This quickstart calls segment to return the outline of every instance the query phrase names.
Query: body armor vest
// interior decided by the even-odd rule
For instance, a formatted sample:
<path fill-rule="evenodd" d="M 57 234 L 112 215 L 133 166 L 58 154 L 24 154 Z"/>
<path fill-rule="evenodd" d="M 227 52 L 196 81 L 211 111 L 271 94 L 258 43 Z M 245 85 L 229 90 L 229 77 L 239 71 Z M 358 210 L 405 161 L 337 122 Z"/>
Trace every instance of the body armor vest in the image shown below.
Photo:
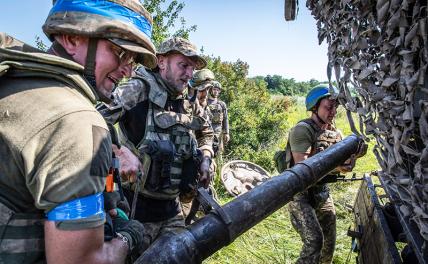
<path fill-rule="evenodd" d="M 309 156 L 310 157 L 326 149 L 330 146 L 339 142 L 342 140 L 341 134 L 333 127 L 331 128 L 334 130 L 321 130 L 315 123 L 312 119 L 307 119 L 305 123 L 310 125 L 315 132 L 315 141 L 312 146 L 311 152 Z M 329 188 L 326 183 L 318 183 L 308 189 L 309 198 L 314 207 L 325 202 L 329 196 Z M 328 175 L 324 177 L 330 177 Z"/>
<path fill-rule="evenodd" d="M 218 103 L 208 105 L 210 111 L 212 116 L 211 121 L 213 125 L 218 125 L 222 124 L 224 118 L 223 109 L 220 103 L 216 102 Z"/>
<path fill-rule="evenodd" d="M 80 75 L 83 70 L 83 66 L 65 59 L 52 55 L 46 54 L 11 37 L 3 33 L 0 33 L 0 82 L 2 76 L 25 77 L 40 77 L 56 79 L 61 82 L 75 86 L 94 104 L 97 98 L 91 87 L 87 83 Z M 39 213 L 26 213 L 16 212 L 0 202 L 0 263 L 45 263 L 44 226 L 44 216 L 42 211 Z"/>
<path fill-rule="evenodd" d="M 175 199 L 180 193 L 180 185 L 183 178 L 183 165 L 186 161 L 195 159 L 197 155 L 197 143 L 193 131 L 201 129 L 205 120 L 198 116 L 193 116 L 189 103 L 185 99 L 183 102 L 185 113 L 181 113 L 170 111 L 164 109 L 165 105 L 159 98 L 159 93 L 166 93 L 165 89 L 161 87 L 153 77 L 146 72 L 147 76 L 144 75 L 141 79 L 147 85 L 149 102 L 145 128 L 144 137 L 134 149 L 138 151 L 144 167 L 144 179 L 141 184 L 140 193 L 147 197 L 155 199 L 170 200 Z M 161 166 L 155 162 L 161 162 L 161 158 L 155 158 L 150 153 L 151 146 L 168 145 L 170 141 L 173 146 L 167 152 L 162 154 L 164 158 L 168 159 L 172 156 L 170 162 L 163 161 Z M 121 137 L 125 134 L 122 130 Z M 164 167 L 169 165 L 169 170 Z"/>

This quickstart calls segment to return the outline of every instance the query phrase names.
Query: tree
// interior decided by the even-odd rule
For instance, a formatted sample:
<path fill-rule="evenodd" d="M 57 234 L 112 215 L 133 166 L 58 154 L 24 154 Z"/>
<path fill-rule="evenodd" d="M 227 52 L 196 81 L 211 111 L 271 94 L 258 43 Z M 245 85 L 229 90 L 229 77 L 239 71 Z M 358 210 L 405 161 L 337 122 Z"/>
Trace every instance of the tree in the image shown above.
<path fill-rule="evenodd" d="M 179 2 L 176 0 L 171 1 L 168 5 L 165 4 L 166 0 L 144 0 L 143 5 L 152 16 L 153 18 L 153 28 L 152 39 L 156 46 L 158 47 L 161 42 L 166 39 L 173 36 L 178 36 L 187 39 L 189 38 L 189 33 L 196 31 L 197 27 L 195 24 L 189 27 L 186 26 L 186 21 L 183 17 L 179 17 L 180 12 L 182 11 L 185 5 L 184 2 Z M 176 26 L 177 20 L 179 20 L 179 29 L 171 33 L 171 32 Z"/>

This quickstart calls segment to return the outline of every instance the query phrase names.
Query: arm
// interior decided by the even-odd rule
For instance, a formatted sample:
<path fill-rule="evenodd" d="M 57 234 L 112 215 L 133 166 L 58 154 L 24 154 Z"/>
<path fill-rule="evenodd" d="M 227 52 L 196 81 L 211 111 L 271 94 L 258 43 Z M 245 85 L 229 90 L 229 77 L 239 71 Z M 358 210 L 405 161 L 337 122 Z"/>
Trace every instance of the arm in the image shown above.
<path fill-rule="evenodd" d="M 195 131 L 196 139 L 198 143 L 198 148 L 202 151 L 203 155 L 202 162 L 200 166 L 200 176 L 199 180 L 206 189 L 211 181 L 209 170 L 213 153 L 212 145 L 213 143 L 214 133 L 212 127 L 207 119 L 202 128 L 203 129 Z"/>
<path fill-rule="evenodd" d="M 225 103 L 222 104 L 223 108 L 223 115 L 224 115 L 222 127 L 223 135 L 223 139 L 225 144 L 227 144 L 229 142 L 230 138 L 229 127 L 228 112 L 227 107 Z"/>
<path fill-rule="evenodd" d="M 71 231 L 58 229 L 53 221 L 45 221 L 45 238 L 46 258 L 48 263 L 125 263 L 125 259 L 127 255 L 128 249 L 127 243 L 117 238 L 115 238 L 108 242 L 104 242 L 104 229 L 102 225 L 95 228 Z"/>
<path fill-rule="evenodd" d="M 23 159 L 26 164 L 27 186 L 33 197 L 35 206 L 47 213 L 59 205 L 66 203 L 77 198 L 81 198 L 103 192 L 105 185 L 105 180 L 111 161 L 111 144 L 108 130 L 102 117 L 92 108 L 85 111 L 74 112 L 64 116 L 37 133 L 26 145 L 22 152 Z M 88 216 L 82 217 L 71 216 L 65 220 L 45 221 L 45 244 L 47 260 L 56 263 L 107 263 L 117 260 L 122 263 L 127 252 L 126 247 L 120 245 L 120 241 L 112 241 L 112 246 L 104 245 L 104 218 L 100 216 L 94 216 L 95 212 L 89 210 Z M 83 208 L 94 209 L 91 205 Z"/>

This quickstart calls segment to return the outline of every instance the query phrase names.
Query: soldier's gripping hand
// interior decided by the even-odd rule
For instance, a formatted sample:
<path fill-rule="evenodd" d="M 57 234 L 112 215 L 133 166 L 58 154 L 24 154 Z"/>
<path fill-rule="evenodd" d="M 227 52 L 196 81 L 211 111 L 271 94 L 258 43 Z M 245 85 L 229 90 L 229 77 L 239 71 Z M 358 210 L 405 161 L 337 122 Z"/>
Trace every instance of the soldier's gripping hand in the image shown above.
<path fill-rule="evenodd" d="M 204 156 L 200 165 L 199 178 L 199 182 L 204 188 L 208 188 L 209 184 L 211 180 L 210 168 L 211 162 L 211 158 L 206 156 Z"/>
<path fill-rule="evenodd" d="M 113 145 L 113 150 L 117 158 L 119 158 L 120 164 L 120 173 L 122 180 L 131 182 L 131 183 L 136 181 L 138 172 L 142 170 L 143 172 L 141 163 L 136 155 L 133 153 L 126 147 L 122 145 L 120 149 L 115 145 Z"/>
<path fill-rule="evenodd" d="M 114 217 L 118 215 L 117 208 L 121 209 L 126 215 L 128 215 L 130 211 L 130 207 L 128 202 L 126 199 L 122 200 L 121 199 L 119 192 L 115 191 L 113 192 L 105 192 L 103 193 L 104 199 L 104 207 L 105 211 L 109 213 L 112 217 Z"/>
<path fill-rule="evenodd" d="M 144 229 L 143 224 L 136 220 L 126 220 L 120 217 L 113 218 L 113 224 L 115 229 L 117 233 L 126 238 L 128 245 L 129 249 L 128 254 L 133 254 L 140 251 L 143 245 Z"/>

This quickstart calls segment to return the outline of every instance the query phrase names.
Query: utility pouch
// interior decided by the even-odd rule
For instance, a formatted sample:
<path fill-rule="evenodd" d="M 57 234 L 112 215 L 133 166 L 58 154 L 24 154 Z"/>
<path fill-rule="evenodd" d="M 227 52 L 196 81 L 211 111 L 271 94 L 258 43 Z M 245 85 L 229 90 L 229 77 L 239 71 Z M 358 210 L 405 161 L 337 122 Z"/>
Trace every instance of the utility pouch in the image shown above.
<path fill-rule="evenodd" d="M 172 163 L 174 162 L 175 150 L 174 144 L 169 140 L 157 140 L 155 141 L 148 141 L 145 145 L 144 151 L 151 157 L 151 164 L 149 172 L 149 176 L 147 182 L 148 187 L 153 190 L 166 189 L 171 187 L 171 173 Z"/>

